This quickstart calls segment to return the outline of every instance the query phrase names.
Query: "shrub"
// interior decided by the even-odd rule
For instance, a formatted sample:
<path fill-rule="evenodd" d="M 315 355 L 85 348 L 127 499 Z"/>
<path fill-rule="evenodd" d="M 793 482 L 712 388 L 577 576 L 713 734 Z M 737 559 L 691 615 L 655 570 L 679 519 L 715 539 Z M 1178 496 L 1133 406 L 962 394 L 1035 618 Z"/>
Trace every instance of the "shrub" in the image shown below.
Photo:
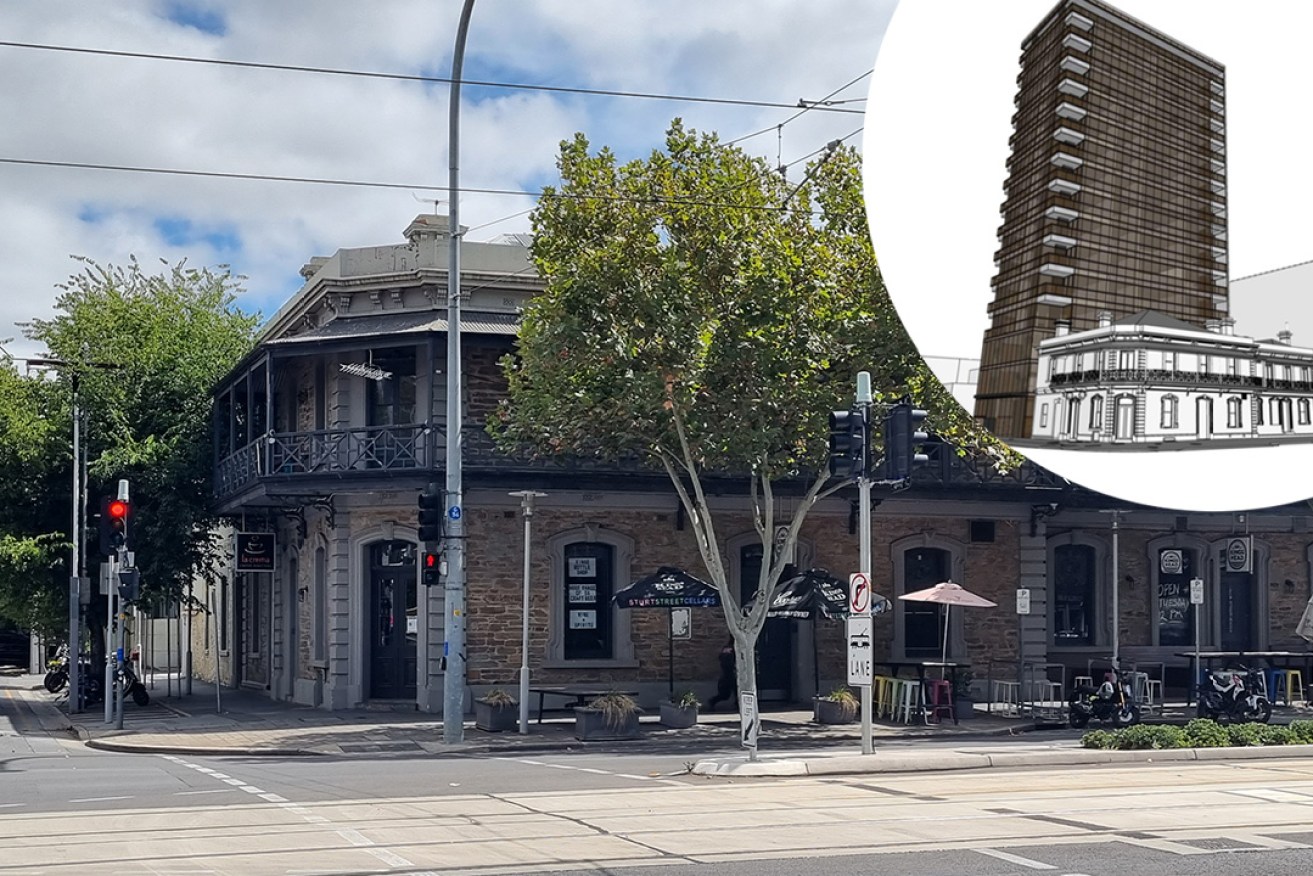
<path fill-rule="evenodd" d="M 1091 749 L 1107 749 L 1115 747 L 1116 734 L 1102 729 L 1088 730 L 1081 738 L 1081 747 Z"/>
<path fill-rule="evenodd" d="M 1260 734 L 1263 745 L 1289 745 L 1295 741 L 1295 735 L 1289 727 L 1277 725 L 1258 725 L 1262 728 Z"/>
<path fill-rule="evenodd" d="M 1225 747 L 1231 744 L 1231 740 L 1226 729 L 1213 720 L 1204 718 L 1196 718 L 1188 722 L 1184 729 L 1187 747 L 1206 748 Z"/>
<path fill-rule="evenodd" d="M 1250 722 L 1236 725 L 1228 726 L 1227 731 L 1232 746 L 1254 746 L 1263 744 L 1263 730 L 1265 725 Z"/>
<path fill-rule="evenodd" d="M 1313 744 L 1313 721 L 1307 720 L 1295 720 L 1290 722 L 1288 728 L 1291 732 L 1293 737 L 1292 744 Z"/>
<path fill-rule="evenodd" d="M 1119 731 L 1115 743 L 1115 747 L 1122 750 L 1159 749 L 1170 749 L 1188 747 L 1185 733 L 1179 728 L 1168 725 L 1136 725 Z"/>
<path fill-rule="evenodd" d="M 701 703 L 693 690 L 688 690 L 678 697 L 672 700 L 673 704 L 683 709 L 700 707 Z"/>

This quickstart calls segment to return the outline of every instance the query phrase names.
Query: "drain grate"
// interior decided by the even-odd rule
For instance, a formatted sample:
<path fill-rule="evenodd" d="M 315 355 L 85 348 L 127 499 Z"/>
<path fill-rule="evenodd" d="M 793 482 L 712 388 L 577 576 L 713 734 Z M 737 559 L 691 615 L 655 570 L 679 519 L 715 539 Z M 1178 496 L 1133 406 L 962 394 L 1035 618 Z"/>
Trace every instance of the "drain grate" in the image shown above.
<path fill-rule="evenodd" d="M 1264 846 L 1225 837 L 1218 838 L 1187 839 L 1173 840 L 1175 844 L 1211 851 L 1242 850 L 1260 849 Z"/>

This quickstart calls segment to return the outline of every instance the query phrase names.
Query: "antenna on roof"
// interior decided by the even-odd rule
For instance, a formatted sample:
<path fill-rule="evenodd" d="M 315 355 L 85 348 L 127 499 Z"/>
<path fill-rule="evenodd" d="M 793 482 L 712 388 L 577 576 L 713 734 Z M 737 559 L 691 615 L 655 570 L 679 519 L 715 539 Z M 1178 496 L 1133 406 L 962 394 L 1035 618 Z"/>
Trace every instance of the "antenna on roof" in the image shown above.
<path fill-rule="evenodd" d="M 412 198 L 421 203 L 428 203 L 431 201 L 433 205 L 433 215 L 439 215 L 439 208 L 440 200 L 436 198 L 421 197 L 417 196 L 412 192 Z"/>

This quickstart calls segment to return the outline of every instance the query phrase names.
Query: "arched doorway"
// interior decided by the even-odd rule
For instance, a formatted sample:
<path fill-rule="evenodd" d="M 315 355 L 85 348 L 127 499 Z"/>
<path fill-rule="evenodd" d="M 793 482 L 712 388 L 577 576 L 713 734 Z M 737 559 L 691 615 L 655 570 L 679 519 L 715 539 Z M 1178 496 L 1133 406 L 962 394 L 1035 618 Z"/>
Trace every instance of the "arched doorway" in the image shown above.
<path fill-rule="evenodd" d="M 418 611 L 416 577 L 417 563 L 416 544 L 406 541 L 392 540 L 372 543 L 368 548 L 369 596 L 367 620 L 369 671 L 369 697 L 376 699 L 415 699 L 417 692 L 417 665 Z"/>

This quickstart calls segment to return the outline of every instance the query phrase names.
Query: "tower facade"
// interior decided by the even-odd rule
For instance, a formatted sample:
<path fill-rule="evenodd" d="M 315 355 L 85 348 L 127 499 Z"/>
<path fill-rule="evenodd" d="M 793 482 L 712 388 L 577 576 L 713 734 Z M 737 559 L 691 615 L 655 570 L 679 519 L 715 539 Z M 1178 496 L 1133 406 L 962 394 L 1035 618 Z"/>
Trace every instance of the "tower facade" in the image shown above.
<path fill-rule="evenodd" d="M 1099 0 L 1062 0 L 1023 41 L 996 267 L 976 394 L 975 417 L 1001 438 L 1029 439 L 1033 420 L 1039 342 L 1058 330 L 1077 332 L 1096 327 L 1101 311 L 1119 317 L 1148 309 L 1200 326 L 1225 315 L 1228 308 L 1225 94 L 1224 66 Z"/>

